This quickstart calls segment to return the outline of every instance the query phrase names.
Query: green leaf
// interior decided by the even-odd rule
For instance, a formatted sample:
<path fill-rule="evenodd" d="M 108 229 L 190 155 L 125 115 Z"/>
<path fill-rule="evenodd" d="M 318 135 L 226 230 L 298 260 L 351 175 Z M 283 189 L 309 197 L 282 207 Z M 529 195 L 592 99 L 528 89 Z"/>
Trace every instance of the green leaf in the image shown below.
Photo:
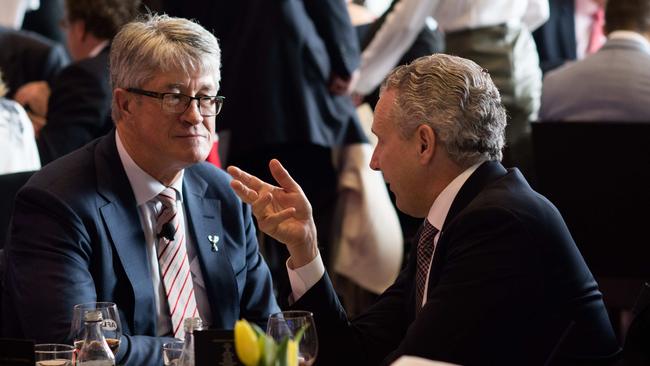
<path fill-rule="evenodd" d="M 288 338 L 284 338 L 278 347 L 277 354 L 276 366 L 288 366 L 287 363 L 287 350 Z"/>
<path fill-rule="evenodd" d="M 263 333 L 258 340 L 260 342 L 261 358 L 260 356 L 259 366 L 274 366 L 277 355 L 277 346 L 273 338 Z"/>
<path fill-rule="evenodd" d="M 300 344 L 300 342 L 306 330 L 309 326 L 309 323 L 305 324 L 295 333 L 293 340 L 298 344 Z"/>

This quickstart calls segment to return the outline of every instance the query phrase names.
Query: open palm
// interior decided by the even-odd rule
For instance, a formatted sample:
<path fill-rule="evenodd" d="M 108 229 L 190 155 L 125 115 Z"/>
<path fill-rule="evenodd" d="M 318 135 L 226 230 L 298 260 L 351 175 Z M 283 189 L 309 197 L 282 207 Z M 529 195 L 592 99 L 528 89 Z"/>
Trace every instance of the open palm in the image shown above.
<path fill-rule="evenodd" d="M 269 167 L 274 178 L 280 186 L 272 185 L 235 167 L 229 167 L 228 171 L 234 179 L 230 184 L 236 194 L 246 203 L 251 204 L 254 214 L 257 219 L 260 230 L 277 240 L 285 244 L 292 255 L 296 252 L 316 246 L 316 229 L 313 219 L 311 206 L 299 185 L 294 181 L 278 161 L 274 159 L 270 162 Z"/>

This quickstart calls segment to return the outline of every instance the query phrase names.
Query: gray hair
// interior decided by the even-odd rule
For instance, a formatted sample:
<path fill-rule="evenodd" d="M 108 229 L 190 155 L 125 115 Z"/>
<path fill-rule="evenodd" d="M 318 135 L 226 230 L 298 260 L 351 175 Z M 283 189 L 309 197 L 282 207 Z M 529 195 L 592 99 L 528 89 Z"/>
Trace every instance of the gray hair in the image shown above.
<path fill-rule="evenodd" d="M 200 71 L 213 74 L 217 88 L 221 79 L 220 68 L 221 51 L 217 39 L 209 32 L 198 24 L 186 19 L 170 17 L 166 15 L 149 14 L 124 26 L 115 37 L 111 45 L 110 62 L 110 75 L 112 89 L 119 88 L 141 87 L 158 73 L 179 70 L 189 73 Z M 116 123 L 119 119 L 119 111 L 113 99 L 112 116 Z"/>
<path fill-rule="evenodd" d="M 443 54 L 434 54 L 419 58 L 408 65 L 398 67 L 389 74 L 382 85 L 381 93 L 391 88 L 397 91 L 393 111 L 394 117 L 403 138 L 410 138 L 420 124 L 426 124 L 435 131 L 438 143 L 444 146 L 449 156 L 455 163 L 464 168 L 483 161 L 491 160 L 500 161 L 505 141 L 506 112 L 501 103 L 500 94 L 486 70 L 470 60 Z"/>

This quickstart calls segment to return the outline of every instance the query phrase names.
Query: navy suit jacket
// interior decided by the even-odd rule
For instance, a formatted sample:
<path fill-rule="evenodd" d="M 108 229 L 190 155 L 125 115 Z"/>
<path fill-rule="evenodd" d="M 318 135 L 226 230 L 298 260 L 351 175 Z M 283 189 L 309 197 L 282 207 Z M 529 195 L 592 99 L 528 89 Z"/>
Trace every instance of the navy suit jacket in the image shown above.
<path fill-rule="evenodd" d="M 119 365 L 162 365 L 161 345 L 169 338 L 155 337 L 157 320 L 153 288 L 144 237 L 133 192 L 116 150 L 115 134 L 111 133 L 38 171 L 17 195 L 9 243 L 5 249 L 7 264 L 5 279 L 3 326 L 5 336 L 30 338 L 39 343 L 70 343 L 69 333 L 73 304 L 95 301 L 110 301 L 118 304 L 124 333 L 117 357 Z M 232 329 L 236 320 L 243 317 L 264 324 L 269 314 L 279 310 L 274 297 L 269 271 L 259 252 L 250 208 L 239 200 L 229 187 L 229 176 L 206 162 L 184 169 L 183 197 L 191 234 L 196 245 L 213 319 L 212 327 Z M 216 233 L 220 238 L 218 252 L 213 252 L 206 236 Z"/>
<path fill-rule="evenodd" d="M 388 364 L 400 355 L 412 355 L 466 365 L 543 365 L 564 332 L 568 332 L 557 358 L 596 359 L 616 354 L 619 348 L 596 283 L 574 243 L 559 213 L 551 203 L 532 190 L 517 170 L 506 171 L 500 163 L 486 162 L 479 167 L 465 183 L 452 203 L 435 250 L 429 279 L 426 305 L 416 314 L 415 293 L 416 255 L 411 255 L 408 264 L 391 287 L 386 290 L 369 310 L 352 321 L 348 320 L 326 275 L 291 307 L 313 311 L 320 344 L 317 363 L 324 365 L 371 365 Z"/>
<path fill-rule="evenodd" d="M 344 143 L 365 141 L 353 104 L 347 95 L 333 95 L 329 90 L 330 77 L 334 74 L 348 78 L 359 65 L 359 50 L 355 31 L 351 24 L 345 3 L 340 0 L 295 0 L 279 1 L 257 0 L 235 1 L 191 0 L 186 2 L 166 1 L 166 11 L 170 14 L 197 20 L 216 35 L 222 47 L 223 60 L 221 93 L 228 98 L 219 117 L 218 130 L 231 132 L 229 146 L 231 154 L 235 155 L 286 144 L 301 145 L 307 144 L 328 147 L 338 146 Z"/>
<path fill-rule="evenodd" d="M 59 72 L 50 85 L 51 93 L 48 103 L 47 122 L 38 136 L 37 141 L 41 162 L 44 165 L 83 146 L 98 137 L 105 135 L 113 128 L 113 122 L 111 116 L 111 107 L 112 93 L 109 81 L 109 47 L 105 47 L 97 56 L 84 59 L 69 65 Z"/>

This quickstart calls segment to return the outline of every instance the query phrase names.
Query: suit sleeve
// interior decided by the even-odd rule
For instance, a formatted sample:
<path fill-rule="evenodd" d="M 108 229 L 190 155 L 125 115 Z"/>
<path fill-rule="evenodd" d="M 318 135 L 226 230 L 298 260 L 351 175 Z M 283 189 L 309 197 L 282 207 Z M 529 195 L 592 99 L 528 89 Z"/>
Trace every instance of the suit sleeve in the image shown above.
<path fill-rule="evenodd" d="M 342 77 L 348 77 L 359 67 L 359 49 L 357 36 L 351 23 L 344 0 L 304 0 L 304 5 L 327 49 L 332 67 L 333 72 Z"/>
<path fill-rule="evenodd" d="M 106 128 L 105 124 L 110 110 L 109 105 L 111 96 L 101 77 L 78 65 L 70 65 L 61 72 L 51 86 L 51 95 L 48 103 L 47 124 L 43 127 L 37 140 L 42 164 L 44 165 L 53 160 L 81 147 L 101 134 Z"/>
<path fill-rule="evenodd" d="M 291 309 L 313 311 L 319 342 L 318 364 L 331 365 L 341 364 L 340 355 L 345 355 L 346 365 L 378 365 L 393 350 L 397 347 L 413 316 L 412 306 L 412 264 L 402 271 L 394 284 L 382 294 L 378 300 L 369 310 L 359 317 L 350 321 L 339 301 L 327 273 L 297 301 L 291 305 Z"/>

